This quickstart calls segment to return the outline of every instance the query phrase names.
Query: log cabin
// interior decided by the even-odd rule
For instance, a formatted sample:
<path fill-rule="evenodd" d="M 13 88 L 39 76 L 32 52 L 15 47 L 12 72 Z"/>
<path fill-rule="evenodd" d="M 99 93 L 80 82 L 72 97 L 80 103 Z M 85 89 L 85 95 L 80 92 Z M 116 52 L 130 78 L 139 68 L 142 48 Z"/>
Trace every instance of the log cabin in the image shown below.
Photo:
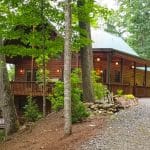
<path fill-rule="evenodd" d="M 106 32 L 99 29 L 92 29 L 92 41 L 93 61 L 94 69 L 100 77 L 103 84 L 107 85 L 108 89 L 114 93 L 116 93 L 118 89 L 122 89 L 125 94 L 132 94 L 138 97 L 150 97 L 150 61 L 142 58 L 121 38 L 114 35 Z M 7 63 L 15 64 L 15 77 L 14 81 L 11 81 L 11 89 L 14 95 L 15 99 L 16 106 L 19 110 L 24 106 L 25 102 L 25 97 L 32 94 L 38 101 L 39 105 L 43 105 L 41 100 L 42 96 L 42 90 L 39 86 L 36 81 L 36 71 L 38 69 L 34 59 L 33 61 L 31 57 L 21 57 L 17 56 L 17 57 L 7 59 Z M 47 65 L 47 68 L 50 72 L 50 76 L 51 80 L 55 82 L 55 81 L 63 79 L 63 68 L 64 66 L 63 55 L 61 55 L 56 58 L 50 59 Z M 78 53 L 72 55 L 72 69 L 80 67 L 80 54 Z M 47 94 L 51 92 L 54 83 L 49 83 L 46 88 Z"/>

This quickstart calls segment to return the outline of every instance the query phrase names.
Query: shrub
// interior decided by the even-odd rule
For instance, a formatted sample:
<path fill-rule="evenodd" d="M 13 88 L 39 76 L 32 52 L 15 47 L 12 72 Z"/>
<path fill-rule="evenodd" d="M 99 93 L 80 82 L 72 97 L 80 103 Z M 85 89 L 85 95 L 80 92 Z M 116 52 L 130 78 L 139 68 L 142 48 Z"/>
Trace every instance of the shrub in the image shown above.
<path fill-rule="evenodd" d="M 128 95 L 124 95 L 125 99 L 127 100 L 131 100 L 135 99 L 134 95 L 130 94 L 126 94 Z"/>
<path fill-rule="evenodd" d="M 27 121 L 35 122 L 36 121 L 42 117 L 41 113 L 39 111 L 37 104 L 33 101 L 31 96 L 27 97 L 27 103 L 24 108 L 25 112 L 24 110 L 24 115 Z"/>
<path fill-rule="evenodd" d="M 86 108 L 81 100 L 82 91 L 80 86 L 81 84 L 80 74 L 80 70 L 79 69 L 75 69 L 72 73 L 71 75 L 71 79 L 72 85 L 71 90 L 72 96 L 71 94 L 72 102 L 72 122 L 74 123 L 80 121 L 81 121 L 89 115 L 89 114 L 86 109 Z M 49 95 L 49 98 L 52 104 L 52 109 L 56 111 L 58 111 L 64 107 L 64 83 L 62 81 L 57 81 L 53 90 L 52 94 Z"/>
<path fill-rule="evenodd" d="M 64 85 L 62 81 L 57 81 L 55 84 L 55 88 L 54 86 L 52 94 L 49 95 L 49 98 L 52 104 L 52 109 L 56 111 L 58 111 L 63 108 L 64 104 Z"/>
<path fill-rule="evenodd" d="M 89 114 L 86 108 L 81 100 L 81 98 L 82 90 L 80 88 L 76 87 L 74 88 L 72 88 L 72 122 L 74 123 L 80 121 L 81 121 L 87 117 L 89 116 Z"/>
<path fill-rule="evenodd" d="M 0 130 L 0 142 L 4 140 L 5 136 L 5 131 L 1 129 Z"/>
<path fill-rule="evenodd" d="M 97 76 L 95 71 L 92 72 L 92 73 L 92 78 L 94 91 L 95 99 L 98 100 L 99 100 L 105 96 L 107 90 L 106 86 L 105 86 L 101 83 L 97 81 L 100 81 L 100 77 L 98 75 Z"/>
<path fill-rule="evenodd" d="M 117 94 L 118 96 L 122 96 L 123 94 L 123 90 L 121 89 L 117 89 Z"/>

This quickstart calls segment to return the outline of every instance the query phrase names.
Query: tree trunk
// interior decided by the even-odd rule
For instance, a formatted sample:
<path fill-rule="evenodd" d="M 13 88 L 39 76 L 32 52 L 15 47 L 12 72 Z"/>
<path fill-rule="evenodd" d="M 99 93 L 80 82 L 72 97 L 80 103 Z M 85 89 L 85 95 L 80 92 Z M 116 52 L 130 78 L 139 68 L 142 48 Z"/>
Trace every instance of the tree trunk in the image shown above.
<path fill-rule="evenodd" d="M 64 129 L 65 135 L 70 135 L 72 130 L 71 124 L 72 126 L 71 111 L 71 0 L 66 0 L 65 13 L 65 36 L 64 53 L 64 113 L 65 121 L 65 125 Z"/>
<path fill-rule="evenodd" d="M 82 78 L 83 97 L 83 99 L 84 101 L 93 102 L 94 100 L 93 83 L 92 85 L 91 73 L 93 66 L 93 62 L 92 47 L 91 43 L 87 45 L 86 46 L 86 42 L 84 47 L 83 45 L 80 49 L 81 60 Z M 86 38 L 90 40 L 91 38 L 90 22 L 89 18 L 89 14 L 83 9 L 85 5 L 85 0 L 78 0 L 77 5 L 78 5 L 79 13 L 78 11 L 79 26 L 81 30 L 85 31 L 83 34 L 81 31 L 80 35 L 80 38 Z"/>
<path fill-rule="evenodd" d="M 17 119 L 17 116 L 14 103 L 14 98 L 12 94 L 11 93 L 10 83 L 9 82 L 8 75 L 6 67 L 6 62 L 5 57 L 4 55 L 0 55 L 0 109 L 2 110 L 2 114 L 5 121 L 6 127 L 6 133 L 7 135 L 12 133 L 16 132 L 19 126 L 19 123 Z M 1 44 L 2 46 L 2 41 Z"/>

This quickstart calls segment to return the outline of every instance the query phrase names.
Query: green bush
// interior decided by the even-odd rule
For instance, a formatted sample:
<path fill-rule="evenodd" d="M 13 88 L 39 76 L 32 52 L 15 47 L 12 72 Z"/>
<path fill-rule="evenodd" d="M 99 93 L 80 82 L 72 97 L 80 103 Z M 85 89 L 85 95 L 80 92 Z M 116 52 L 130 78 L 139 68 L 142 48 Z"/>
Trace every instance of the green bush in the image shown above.
<path fill-rule="evenodd" d="M 89 114 L 89 113 L 81 100 L 82 91 L 76 84 L 76 87 L 74 88 L 72 88 L 72 122 L 74 123 L 80 121 L 81 121 L 90 115 Z"/>
<path fill-rule="evenodd" d="M 116 92 L 118 96 L 122 96 L 123 94 L 123 90 L 121 89 L 117 89 L 117 92 Z"/>
<path fill-rule="evenodd" d="M 29 96 L 28 98 L 27 96 L 27 103 L 24 108 L 24 115 L 27 121 L 35 122 L 36 121 L 42 117 L 41 112 L 40 114 L 37 104 L 31 99 L 33 98 Z"/>
<path fill-rule="evenodd" d="M 52 109 L 56 111 L 60 111 L 58 110 L 63 109 L 64 103 L 64 86 L 62 81 L 57 81 L 55 84 L 55 86 L 53 90 L 52 94 L 49 95 L 49 98 L 52 104 Z"/>
<path fill-rule="evenodd" d="M 130 94 L 126 94 L 128 95 L 124 95 L 125 99 L 127 100 L 131 100 L 135 99 L 134 95 Z"/>
<path fill-rule="evenodd" d="M 71 75 L 71 79 L 72 85 L 71 90 L 72 96 L 71 94 L 72 102 L 72 122 L 74 123 L 80 121 L 81 121 L 89 115 L 89 114 L 86 109 L 86 108 L 81 100 L 82 91 L 80 85 L 81 87 L 81 80 L 80 75 L 81 73 L 79 69 L 75 69 Z M 64 83 L 62 81 L 57 81 L 53 90 L 52 94 L 49 95 L 49 98 L 52 104 L 52 109 L 56 111 L 58 111 L 64 107 Z"/>
<path fill-rule="evenodd" d="M 1 129 L 0 130 L 0 142 L 4 140 L 5 136 L 5 131 Z"/>
<path fill-rule="evenodd" d="M 100 77 L 98 75 L 97 76 L 95 71 L 92 72 L 92 73 L 92 78 L 94 91 L 95 99 L 98 100 L 99 100 L 105 96 L 103 95 L 105 95 L 107 90 L 106 86 L 105 86 L 101 83 L 97 81 L 100 81 Z"/>

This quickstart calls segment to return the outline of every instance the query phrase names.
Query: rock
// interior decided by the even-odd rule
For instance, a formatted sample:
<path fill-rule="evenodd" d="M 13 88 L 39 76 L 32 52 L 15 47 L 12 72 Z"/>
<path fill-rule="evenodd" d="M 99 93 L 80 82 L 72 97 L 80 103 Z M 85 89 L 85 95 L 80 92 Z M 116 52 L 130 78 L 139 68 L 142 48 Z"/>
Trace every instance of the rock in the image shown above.
<path fill-rule="evenodd" d="M 93 103 L 84 103 L 85 106 L 89 108 L 91 107 L 92 104 L 93 106 Z"/>
<path fill-rule="evenodd" d="M 109 115 L 115 114 L 111 111 L 107 111 L 107 114 L 111 114 Z"/>
<path fill-rule="evenodd" d="M 26 128 L 26 125 L 22 125 L 24 126 L 21 126 L 19 130 L 22 131 L 26 130 L 27 126 Z"/>
<path fill-rule="evenodd" d="M 91 105 L 90 108 L 94 110 L 95 109 L 95 105 Z"/>
<path fill-rule="evenodd" d="M 90 127 L 95 127 L 97 125 L 93 124 L 89 124 Z"/>
<path fill-rule="evenodd" d="M 102 107 L 103 109 L 107 109 L 115 106 L 113 105 L 115 104 L 106 104 L 102 105 Z"/>
<path fill-rule="evenodd" d="M 99 110 L 98 113 L 101 114 L 103 112 Z"/>
<path fill-rule="evenodd" d="M 40 149 L 44 149 L 44 146 L 41 146 Z"/>

